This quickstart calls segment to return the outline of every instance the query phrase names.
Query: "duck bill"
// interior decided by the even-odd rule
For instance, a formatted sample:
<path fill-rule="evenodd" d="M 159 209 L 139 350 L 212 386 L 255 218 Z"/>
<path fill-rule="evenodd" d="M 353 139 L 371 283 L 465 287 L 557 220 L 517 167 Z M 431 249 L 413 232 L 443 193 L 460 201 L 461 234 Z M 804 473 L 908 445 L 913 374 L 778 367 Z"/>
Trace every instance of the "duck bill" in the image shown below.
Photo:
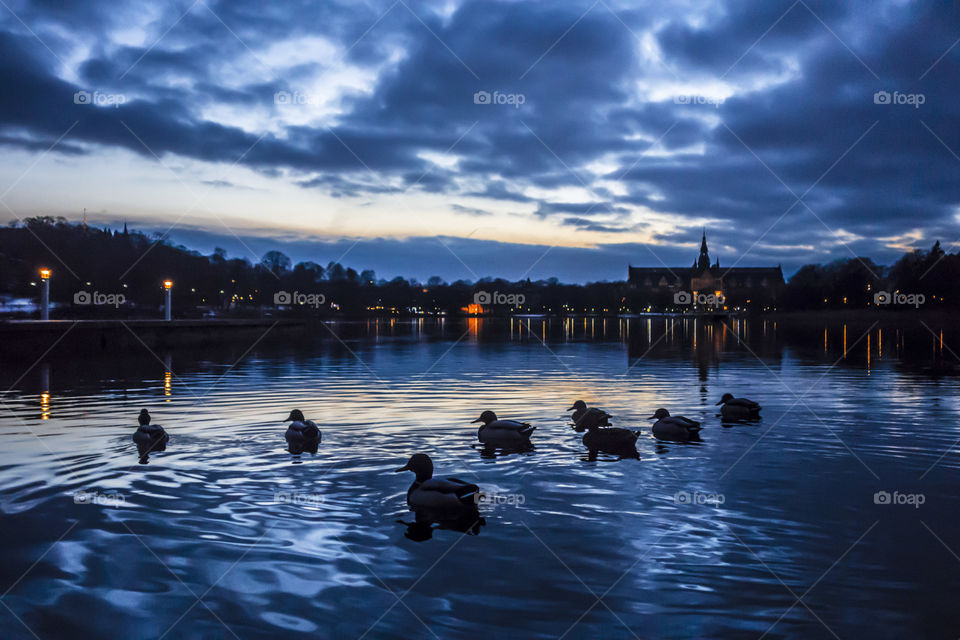
<path fill-rule="evenodd" d="M 471 420 L 471 424 L 481 422 L 482 420 L 482 418 L 478 418 L 472 421 Z"/>
<path fill-rule="evenodd" d="M 724 402 L 725 401 L 721 400 L 720 401 L 716 403 L 716 407 L 717 406 L 724 404 Z"/>
<path fill-rule="evenodd" d="M 566 410 L 566 411 L 570 411 L 575 410 L 576 407 L 575 406 L 571 406 L 571 407 Z"/>
<path fill-rule="evenodd" d="M 394 470 L 395 474 L 396 473 L 407 471 L 409 470 L 409 464 Z"/>
<path fill-rule="evenodd" d="M 646 419 L 648 420 L 652 420 L 656 419 L 656 416 L 651 416 Z"/>

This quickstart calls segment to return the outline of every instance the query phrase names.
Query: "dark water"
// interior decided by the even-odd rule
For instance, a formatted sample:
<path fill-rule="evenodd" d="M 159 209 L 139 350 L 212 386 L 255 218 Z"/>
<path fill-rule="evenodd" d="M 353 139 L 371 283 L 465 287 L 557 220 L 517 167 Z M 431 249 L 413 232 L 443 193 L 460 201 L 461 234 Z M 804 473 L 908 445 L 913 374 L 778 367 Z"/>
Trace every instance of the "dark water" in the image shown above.
<path fill-rule="evenodd" d="M 83 358 L 53 352 L 40 364 L 5 361 L 0 378 L 6 393 L 0 414 L 0 630 L 3 638 L 535 638 L 744 638 L 957 637 L 960 633 L 960 533 L 955 525 L 960 468 L 956 360 L 940 327 L 800 326 L 757 320 L 715 325 L 659 318 L 650 320 L 371 322 L 320 328 L 315 340 L 288 346 L 264 343 L 214 350 Z M 412 475 L 391 472 L 417 450 L 431 454 L 439 472 L 475 482 L 498 500 L 481 508 L 486 524 L 474 535 L 416 527 L 404 499 Z M 615 424 L 644 430 L 635 460 L 605 455 L 591 462 L 563 411 L 578 398 L 615 415 Z M 484 409 L 537 424 L 533 452 L 490 457 L 476 447 L 475 417 Z M 660 406 L 703 422 L 702 443 L 681 445 L 655 442 L 645 418 Z M 285 451 L 283 417 L 298 407 L 322 426 L 323 442 L 316 454 L 295 458 Z M 131 436 L 142 406 L 172 435 L 169 447 L 140 465 Z M 727 390 L 763 403 L 761 423 L 722 426 L 714 403 Z M 886 491 L 897 504 L 877 504 L 876 493 Z"/>

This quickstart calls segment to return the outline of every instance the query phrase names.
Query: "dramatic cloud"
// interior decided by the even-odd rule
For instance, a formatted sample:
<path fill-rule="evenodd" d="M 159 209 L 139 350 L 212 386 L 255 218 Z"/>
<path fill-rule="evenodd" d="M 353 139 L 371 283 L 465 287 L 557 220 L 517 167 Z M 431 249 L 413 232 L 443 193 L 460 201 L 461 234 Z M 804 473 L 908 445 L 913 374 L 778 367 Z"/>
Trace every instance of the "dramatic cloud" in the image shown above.
<path fill-rule="evenodd" d="M 9 217 L 92 210 L 102 219 L 124 219 L 161 229 L 189 214 L 225 237 L 317 237 L 312 258 L 332 260 L 358 239 L 376 249 L 348 254 L 359 267 L 365 257 L 398 273 L 436 273 L 449 278 L 493 275 L 547 277 L 563 270 L 559 257 L 582 260 L 572 279 L 624 278 L 627 264 L 690 263 L 703 226 L 722 262 L 750 265 L 783 264 L 788 273 L 804 263 L 865 254 L 886 263 L 908 248 L 958 241 L 960 108 L 952 92 L 960 67 L 958 8 L 893 0 L 867 4 L 800 1 L 633 4 L 612 2 L 304 2 L 262 3 L 249 1 L 53 3 L 22 0 L 7 4 L 0 19 L 0 144 L 7 149 L 0 171 Z M 445 237 L 439 251 L 422 250 L 431 235 Z"/>

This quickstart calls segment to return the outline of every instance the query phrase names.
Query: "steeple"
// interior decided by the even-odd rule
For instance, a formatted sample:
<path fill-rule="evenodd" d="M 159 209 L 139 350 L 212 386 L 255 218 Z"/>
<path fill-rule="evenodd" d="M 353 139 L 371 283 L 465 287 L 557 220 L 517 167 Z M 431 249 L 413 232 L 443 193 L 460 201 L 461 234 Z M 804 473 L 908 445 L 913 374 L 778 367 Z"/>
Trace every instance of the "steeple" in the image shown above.
<path fill-rule="evenodd" d="M 702 271 L 710 268 L 710 260 L 705 233 L 704 229 L 703 234 L 699 258 L 697 262 L 697 269 Z"/>

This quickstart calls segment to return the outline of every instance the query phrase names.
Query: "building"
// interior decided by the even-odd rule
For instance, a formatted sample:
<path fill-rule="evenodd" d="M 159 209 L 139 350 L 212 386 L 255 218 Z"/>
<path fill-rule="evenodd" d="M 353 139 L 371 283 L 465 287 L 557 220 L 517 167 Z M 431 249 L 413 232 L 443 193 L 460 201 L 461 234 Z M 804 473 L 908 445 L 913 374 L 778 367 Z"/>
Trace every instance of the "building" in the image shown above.
<path fill-rule="evenodd" d="M 721 267 L 718 258 L 712 265 L 704 232 L 699 256 L 690 267 L 628 267 L 628 286 L 631 305 L 636 309 L 648 307 L 671 307 L 677 304 L 689 304 L 713 295 L 721 306 L 758 308 L 775 306 L 783 291 L 785 284 L 781 267 Z"/>

